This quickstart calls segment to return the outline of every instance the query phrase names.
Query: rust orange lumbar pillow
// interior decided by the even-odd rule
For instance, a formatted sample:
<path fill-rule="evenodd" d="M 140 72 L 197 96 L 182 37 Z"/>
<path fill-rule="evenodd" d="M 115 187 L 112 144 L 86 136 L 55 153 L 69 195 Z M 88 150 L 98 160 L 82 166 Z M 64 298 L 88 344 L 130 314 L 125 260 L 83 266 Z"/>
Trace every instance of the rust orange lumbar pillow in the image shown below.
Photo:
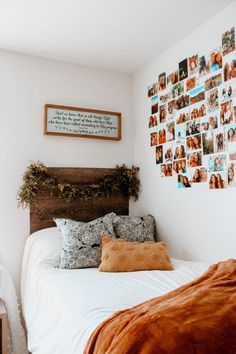
<path fill-rule="evenodd" d="M 104 236 L 101 238 L 102 246 L 102 254 L 101 263 L 99 267 L 99 271 L 104 272 L 128 272 L 142 270 L 174 270 L 169 257 L 167 251 L 167 245 L 163 242 L 146 242 L 142 243 L 134 242 L 128 242 L 122 239 L 116 239 L 110 236 Z"/>

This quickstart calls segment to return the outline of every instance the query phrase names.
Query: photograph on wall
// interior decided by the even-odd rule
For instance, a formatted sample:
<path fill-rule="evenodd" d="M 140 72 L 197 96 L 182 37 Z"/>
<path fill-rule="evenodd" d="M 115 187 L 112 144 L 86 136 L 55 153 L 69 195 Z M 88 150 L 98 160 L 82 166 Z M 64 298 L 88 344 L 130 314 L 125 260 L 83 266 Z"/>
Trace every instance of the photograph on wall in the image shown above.
<path fill-rule="evenodd" d="M 201 55 L 203 56 L 199 57 L 199 76 L 202 77 L 210 73 L 210 56 L 208 55 Z"/>
<path fill-rule="evenodd" d="M 199 119 L 194 119 L 196 120 L 191 120 L 191 121 L 186 123 L 185 127 L 186 131 L 186 135 L 187 137 L 193 135 L 201 133 L 201 120 Z"/>
<path fill-rule="evenodd" d="M 208 171 L 211 172 L 215 172 L 222 171 L 226 170 L 227 166 L 227 161 L 226 154 L 220 154 L 218 155 L 212 155 L 208 157 Z"/>
<path fill-rule="evenodd" d="M 186 159 L 180 159 L 182 160 L 173 161 L 173 171 L 177 174 L 182 173 L 186 173 L 187 169 L 186 163 Z"/>
<path fill-rule="evenodd" d="M 234 142 L 232 143 L 228 143 L 228 146 L 229 158 L 231 161 L 234 160 L 236 160 L 236 143 Z"/>
<path fill-rule="evenodd" d="M 194 104 L 203 100 L 205 100 L 205 95 L 204 86 L 200 86 L 190 91 L 189 96 L 190 94 L 190 105 Z"/>
<path fill-rule="evenodd" d="M 202 164 L 202 151 L 198 150 L 200 151 L 191 152 L 187 153 L 187 167 L 191 168 L 194 167 L 201 166 Z"/>
<path fill-rule="evenodd" d="M 192 76 L 187 79 L 186 80 L 186 91 L 190 91 L 196 87 L 198 86 L 198 79 L 196 75 L 194 75 Z"/>
<path fill-rule="evenodd" d="M 177 143 L 179 143 L 183 141 L 186 137 L 186 128 L 185 124 L 176 124 L 175 129 L 175 139 Z"/>
<path fill-rule="evenodd" d="M 236 97 L 236 80 L 234 79 L 229 81 L 228 81 L 223 84 L 220 88 L 219 90 L 220 94 L 220 102 L 224 102 L 231 99 Z"/>
<path fill-rule="evenodd" d="M 227 31 L 222 34 L 222 46 L 223 56 L 224 56 L 230 53 L 235 50 L 235 29 L 233 26 L 231 29 Z"/>
<path fill-rule="evenodd" d="M 174 122 L 170 122 L 166 124 L 167 135 L 167 139 L 168 143 L 170 141 L 174 141 L 175 139 L 175 124 Z"/>
<path fill-rule="evenodd" d="M 199 167 L 195 168 L 192 168 L 191 181 L 193 183 L 202 183 L 207 181 L 207 169 L 204 167 Z"/>
<path fill-rule="evenodd" d="M 230 162 L 228 165 L 227 175 L 228 187 L 235 187 L 236 185 L 236 163 L 234 162 Z"/>
<path fill-rule="evenodd" d="M 160 124 L 166 123 L 167 119 L 167 105 L 166 103 L 161 105 L 160 104 L 159 115 L 159 120 Z"/>
<path fill-rule="evenodd" d="M 201 130 L 203 133 L 208 131 L 210 130 L 217 129 L 218 127 L 218 111 L 212 112 L 214 113 L 209 114 L 201 119 Z"/>
<path fill-rule="evenodd" d="M 163 163 L 163 147 L 162 145 L 158 145 L 156 148 L 156 164 L 160 164 Z"/>
<path fill-rule="evenodd" d="M 167 121 L 170 121 L 174 119 L 176 107 L 176 101 L 174 100 L 172 100 L 168 102 L 167 105 L 168 109 L 167 107 Z"/>
<path fill-rule="evenodd" d="M 149 128 L 151 128 L 156 127 L 158 123 L 157 122 L 157 115 L 151 115 L 149 119 Z"/>
<path fill-rule="evenodd" d="M 177 160 L 186 158 L 186 149 L 185 142 L 176 143 L 176 141 L 173 145 L 173 149 L 174 157 L 173 155 L 174 160 Z"/>
<path fill-rule="evenodd" d="M 213 131 L 214 141 L 214 149 L 215 153 L 217 153 L 225 151 L 227 148 L 227 141 L 225 139 L 225 132 L 224 128 L 220 128 L 218 129 Z"/>
<path fill-rule="evenodd" d="M 209 113 L 213 112 L 219 108 L 219 99 L 218 88 L 215 88 L 211 90 L 206 92 L 206 99 L 207 113 Z"/>
<path fill-rule="evenodd" d="M 207 155 L 215 153 L 214 152 L 214 145 L 213 132 L 211 131 L 209 131 L 205 133 L 202 133 L 202 139 L 203 151 L 203 155 Z"/>
<path fill-rule="evenodd" d="M 169 91 L 168 93 L 162 94 L 160 94 L 159 99 L 160 104 L 163 104 L 167 102 L 171 99 L 171 95 Z"/>
<path fill-rule="evenodd" d="M 173 146 L 171 142 L 169 142 L 163 145 L 163 152 L 164 160 L 163 160 L 165 163 L 170 162 L 172 162 L 173 158 Z"/>
<path fill-rule="evenodd" d="M 166 84 L 167 86 L 166 81 L 166 73 L 164 72 L 160 74 L 159 77 L 159 81 L 158 79 L 159 85 L 159 91 L 165 90 L 166 88 Z"/>
<path fill-rule="evenodd" d="M 151 114 L 153 115 L 157 113 L 158 111 L 158 96 L 156 95 L 155 97 L 154 95 L 151 99 Z"/>
<path fill-rule="evenodd" d="M 227 171 L 222 171 L 224 172 L 219 172 L 210 174 L 209 177 L 209 189 L 223 189 L 227 188 Z"/>
<path fill-rule="evenodd" d="M 232 100 L 230 100 L 220 104 L 220 125 L 222 126 L 226 125 L 234 123 L 233 122 L 233 105 Z"/>
<path fill-rule="evenodd" d="M 161 168 L 160 169 L 161 173 L 161 177 L 171 177 L 173 175 L 172 170 L 172 163 L 167 163 L 169 164 L 161 164 Z"/>
<path fill-rule="evenodd" d="M 151 147 L 159 145 L 158 144 L 158 136 L 157 132 L 152 132 L 150 135 L 150 145 Z"/>
<path fill-rule="evenodd" d="M 186 188 L 190 188 L 192 186 L 191 183 L 191 178 L 189 173 L 184 173 L 186 174 L 180 174 L 177 176 L 178 182 L 178 188 L 181 189 Z"/>
<path fill-rule="evenodd" d="M 173 99 L 177 98 L 178 97 L 184 93 L 184 83 L 182 82 L 178 82 L 178 83 L 174 85 L 171 89 L 171 95 Z"/>
<path fill-rule="evenodd" d="M 175 113 L 176 125 L 181 124 L 190 120 L 190 116 L 189 107 L 185 108 L 184 108 L 180 110 L 177 110 Z"/>
<path fill-rule="evenodd" d="M 218 70 L 222 68 L 222 52 L 221 47 L 218 48 L 210 52 L 210 71 L 213 72 Z"/>
<path fill-rule="evenodd" d="M 179 63 L 179 80 L 181 81 L 187 78 L 188 76 L 188 62 L 187 58 L 185 59 Z"/>
<path fill-rule="evenodd" d="M 236 78 L 236 52 L 233 52 L 223 57 L 223 78 L 225 82 L 232 79 Z"/>
<path fill-rule="evenodd" d="M 189 106 L 189 95 L 187 94 L 183 95 L 182 95 L 176 99 L 176 109 L 178 110 Z"/>
<path fill-rule="evenodd" d="M 153 84 L 148 86 L 148 97 L 153 97 L 151 96 L 157 95 L 158 91 L 158 84 L 157 82 Z"/>
<path fill-rule="evenodd" d="M 192 120 L 203 117 L 206 115 L 206 106 L 205 102 L 201 101 L 202 102 L 199 102 L 195 104 L 190 106 L 190 112 L 191 120 Z"/>
<path fill-rule="evenodd" d="M 188 58 L 188 76 L 190 76 L 198 72 L 198 54 L 195 54 Z"/>
<path fill-rule="evenodd" d="M 192 136 L 187 137 L 186 143 L 186 147 L 187 151 L 197 150 L 202 148 L 201 134 L 197 134 Z"/>
<path fill-rule="evenodd" d="M 236 123 L 234 123 L 225 127 L 225 133 L 227 142 L 231 143 L 232 142 L 236 142 Z"/>
<path fill-rule="evenodd" d="M 167 86 L 170 87 L 177 83 L 178 83 L 179 79 L 179 74 L 178 70 L 177 70 L 173 72 L 167 76 Z"/>
<path fill-rule="evenodd" d="M 222 84 L 222 76 L 221 72 L 217 74 L 212 76 L 205 80 L 205 91 L 207 91 L 219 86 L 220 85 Z"/>
<path fill-rule="evenodd" d="M 165 144 L 167 141 L 167 137 L 166 126 L 164 125 L 160 126 L 159 125 L 158 132 L 158 138 L 159 144 Z"/>

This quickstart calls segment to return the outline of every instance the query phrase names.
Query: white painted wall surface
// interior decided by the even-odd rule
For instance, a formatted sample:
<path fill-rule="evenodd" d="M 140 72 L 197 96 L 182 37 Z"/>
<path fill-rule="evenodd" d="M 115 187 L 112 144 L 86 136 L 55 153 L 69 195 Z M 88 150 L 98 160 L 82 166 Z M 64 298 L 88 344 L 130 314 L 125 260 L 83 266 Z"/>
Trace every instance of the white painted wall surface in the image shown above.
<path fill-rule="evenodd" d="M 29 211 L 17 208 L 16 195 L 22 180 L 22 176 L 30 161 L 40 160 L 48 166 L 103 167 L 113 167 L 117 164 L 126 163 L 130 165 L 133 161 L 133 127 L 131 109 L 131 80 L 130 76 L 103 70 L 96 70 L 81 66 L 2 51 L 0 55 L 0 75 L 1 79 L 0 90 L 0 184 L 0 261 L 11 273 L 18 289 L 22 254 L 25 241 L 29 233 Z M 43 107 L 45 103 L 52 103 L 66 105 L 108 110 L 122 113 L 123 136 L 121 142 L 92 139 L 47 136 L 43 135 Z"/>
<path fill-rule="evenodd" d="M 147 85 L 156 81 L 159 73 L 165 71 L 169 73 L 178 68 L 178 62 L 195 53 L 204 54 L 218 47 L 221 43 L 221 36 L 223 32 L 236 25 L 235 15 L 236 11 L 236 1 L 221 12 L 160 56 L 154 61 L 135 74 L 133 82 L 133 98 L 135 127 L 134 154 L 134 161 L 141 169 L 140 174 L 142 185 L 142 192 L 138 201 L 135 205 L 135 214 L 150 212 L 157 218 L 159 238 L 168 242 L 172 256 L 187 259 L 215 261 L 232 257 L 236 258 L 236 229 L 235 225 L 236 195 L 236 189 L 218 190 L 214 191 L 208 190 L 208 186 L 197 185 L 189 190 L 178 190 L 176 178 L 161 178 L 159 168 L 155 163 L 155 154 L 154 149 L 149 147 L 150 139 L 148 125 L 148 119 L 150 112 L 150 104 L 147 95 Z"/>

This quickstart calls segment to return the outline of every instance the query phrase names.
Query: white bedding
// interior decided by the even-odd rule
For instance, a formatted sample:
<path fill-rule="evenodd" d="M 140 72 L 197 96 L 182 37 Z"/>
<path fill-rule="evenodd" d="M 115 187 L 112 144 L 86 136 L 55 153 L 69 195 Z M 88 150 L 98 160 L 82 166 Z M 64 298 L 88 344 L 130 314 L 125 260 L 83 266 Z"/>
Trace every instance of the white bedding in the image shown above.
<path fill-rule="evenodd" d="M 147 271 L 128 273 L 101 273 L 96 269 L 63 270 L 56 268 L 60 254 L 61 238 L 59 231 L 55 228 L 50 228 L 35 233 L 28 238 L 25 249 L 22 270 L 22 295 L 23 311 L 28 333 L 28 350 L 34 354 L 81 354 L 93 330 L 104 320 L 113 313 L 119 310 L 131 307 L 144 301 L 166 293 L 193 279 L 205 271 L 209 265 L 197 262 L 189 262 L 171 259 L 176 270 L 172 271 Z"/>

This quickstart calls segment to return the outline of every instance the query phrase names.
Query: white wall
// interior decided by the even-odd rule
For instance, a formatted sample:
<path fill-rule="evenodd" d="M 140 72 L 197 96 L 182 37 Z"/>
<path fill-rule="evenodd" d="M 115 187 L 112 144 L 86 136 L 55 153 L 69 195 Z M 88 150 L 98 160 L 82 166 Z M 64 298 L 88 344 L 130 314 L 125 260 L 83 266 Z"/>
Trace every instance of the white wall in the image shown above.
<path fill-rule="evenodd" d="M 155 154 L 154 149 L 149 147 L 150 141 L 148 126 L 148 118 L 150 114 L 150 104 L 147 95 L 147 85 L 156 81 L 159 73 L 165 71 L 169 73 L 178 68 L 178 62 L 195 53 L 204 54 L 218 47 L 221 43 L 221 36 L 223 32 L 235 25 L 236 1 L 235 1 L 220 13 L 160 56 L 144 68 L 135 74 L 133 82 L 133 96 L 135 127 L 135 137 L 134 146 L 135 164 L 141 167 L 140 173 L 142 185 L 142 192 L 139 200 L 135 205 L 135 214 L 150 212 L 157 218 L 159 237 L 169 243 L 171 254 L 176 257 L 187 259 L 214 261 L 231 257 L 236 257 L 235 208 L 236 204 L 236 189 L 211 191 L 205 186 L 195 186 L 189 190 L 178 190 L 175 178 L 161 178 L 159 167 L 155 165 Z"/>
<path fill-rule="evenodd" d="M 17 289 L 19 285 L 19 278 L 22 254 L 25 241 L 29 232 L 29 211 L 17 208 L 16 195 L 22 180 L 22 175 L 31 160 L 39 160 L 50 166 L 101 167 L 113 167 L 117 164 L 126 163 L 130 165 L 133 161 L 133 147 L 131 103 L 131 80 L 129 76 L 101 70 L 95 70 L 85 67 L 2 51 L 0 55 L 0 75 L 1 79 L 0 90 L 0 183 L 1 188 L 0 197 L 0 263 L 7 267 L 13 276 Z M 121 142 L 91 139 L 45 136 L 43 132 L 43 107 L 45 103 L 51 103 L 109 110 L 122 113 L 123 136 Z"/>

